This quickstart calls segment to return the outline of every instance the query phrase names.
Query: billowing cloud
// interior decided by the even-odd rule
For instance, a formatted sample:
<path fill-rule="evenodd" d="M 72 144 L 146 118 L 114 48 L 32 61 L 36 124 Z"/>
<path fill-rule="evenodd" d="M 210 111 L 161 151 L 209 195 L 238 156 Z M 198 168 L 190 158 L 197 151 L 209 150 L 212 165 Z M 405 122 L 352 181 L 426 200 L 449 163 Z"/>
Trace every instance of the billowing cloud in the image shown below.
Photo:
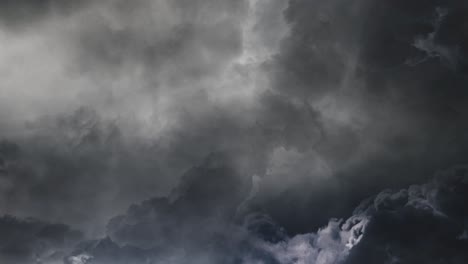
<path fill-rule="evenodd" d="M 7 215 L 0 218 L 0 231 L 2 235 L 0 241 L 0 262 L 5 263 L 19 264 L 22 263 L 63 263 L 63 259 L 70 253 L 70 251 L 83 237 L 82 233 L 72 229 L 68 226 L 63 224 L 53 224 L 30 218 L 24 220 L 16 218 L 12 216 Z"/>
<path fill-rule="evenodd" d="M 265 66 L 272 80 L 272 89 L 284 99 L 306 102 L 317 112 L 317 123 L 322 135 L 316 144 L 307 146 L 309 151 L 297 156 L 282 183 L 301 173 L 302 166 L 294 164 L 303 157 L 319 161 L 309 173 L 309 180 L 322 167 L 322 175 L 333 175 L 324 181 L 311 180 L 309 184 L 304 180 L 282 192 L 264 193 L 265 197 L 273 198 L 270 213 L 284 225 L 303 232 L 324 223 L 313 224 L 323 215 L 308 210 L 326 210 L 329 216 L 345 216 L 358 201 L 384 188 L 396 188 L 423 181 L 434 171 L 466 163 L 466 126 L 462 120 L 467 117 L 466 104 L 466 31 L 462 30 L 467 9 L 463 1 L 384 1 L 379 3 L 370 1 L 299 1 L 290 1 L 285 13 L 285 18 L 290 27 L 289 34 L 283 39 L 278 54 Z M 297 145 L 305 146 L 317 137 L 308 137 Z M 317 191 L 309 191 L 315 183 L 319 186 Z M 300 215 L 292 219 L 288 216 L 294 213 Z M 318 196 L 319 190 L 327 190 Z M 330 200 L 341 202 L 331 204 Z M 283 206 L 275 206 L 278 201 Z"/>
<path fill-rule="evenodd" d="M 167 197 L 158 197 L 130 206 L 125 214 L 116 216 L 108 222 L 106 235 L 103 239 L 84 240 L 80 233 L 60 224 L 48 224 L 34 219 L 20 220 L 9 216 L 3 217 L 0 226 L 6 236 L 1 240 L 2 256 L 5 260 L 21 263 L 36 261 L 43 263 L 89 264 L 126 263 L 270 263 L 278 264 L 297 263 L 303 264 L 372 263 L 411 263 L 422 261 L 429 263 L 464 263 L 468 257 L 465 250 L 467 241 L 467 209 L 465 203 L 468 171 L 466 167 L 458 167 L 438 173 L 435 178 L 426 183 L 398 190 L 386 190 L 363 201 L 346 220 L 330 219 L 328 224 L 313 232 L 289 236 L 283 226 L 278 225 L 251 197 L 256 195 L 257 181 L 254 177 L 253 182 L 242 182 L 230 166 L 229 157 L 216 153 L 184 174 L 182 184 Z"/>
<path fill-rule="evenodd" d="M 2 192 L 2 211 L 21 216 L 33 215 L 55 221 L 65 221 L 93 231 L 95 222 L 102 223 L 132 203 L 159 194 L 167 194 L 176 184 L 181 174 L 202 160 L 212 152 L 227 151 L 238 158 L 239 169 L 255 167 L 260 171 L 270 139 L 260 139 L 262 132 L 255 120 L 274 108 L 274 104 L 257 107 L 254 103 L 257 91 L 266 81 L 261 78 L 258 67 L 272 52 L 281 34 L 264 39 L 261 33 L 265 30 L 271 35 L 274 26 L 281 32 L 281 11 L 284 6 L 277 2 L 269 4 L 225 1 L 139 1 L 129 4 L 124 1 L 93 1 L 65 15 L 53 16 L 55 3 L 42 3 L 48 12 L 34 8 L 34 3 L 23 3 L 31 10 L 41 14 L 40 23 L 22 21 L 26 28 L 21 30 L 6 24 L 0 34 L 3 39 L 0 70 L 6 76 L 0 90 L 0 134 L 5 144 L 14 146 L 15 154 L 2 153 L 5 186 Z M 279 103 L 298 113 L 287 101 L 279 99 Z M 98 220 L 87 217 L 89 210 L 95 211 Z M 21 3 L 11 4 L 11 8 L 22 10 Z M 244 115 L 245 111 L 258 113 L 250 117 Z"/>
<path fill-rule="evenodd" d="M 383 191 L 373 198 L 363 202 L 356 212 L 367 214 L 370 220 L 361 242 L 352 251 L 346 263 L 412 263 L 416 262 L 433 263 L 465 263 L 468 258 L 466 251 L 467 241 L 465 235 L 467 231 L 467 209 L 464 202 L 468 185 L 467 167 L 458 167 L 439 174 L 434 180 L 422 185 L 414 185 L 399 191 Z"/>
<path fill-rule="evenodd" d="M 234 197 L 233 193 L 244 193 L 243 184 L 231 182 L 221 163 L 213 164 L 211 160 L 187 173 L 184 191 L 178 190 L 177 197 L 172 201 L 166 198 L 156 198 L 130 207 L 126 214 L 114 218 L 108 225 L 108 235 L 105 239 L 83 242 L 68 259 L 68 264 L 86 256 L 89 260 L 81 263 L 187 263 L 282 263 L 325 264 L 348 263 L 412 263 L 416 262 L 435 263 L 464 263 L 468 257 L 466 250 L 467 217 L 465 199 L 468 182 L 467 167 L 459 167 L 440 173 L 427 183 L 398 190 L 386 190 L 362 202 L 347 220 L 330 219 L 328 224 L 314 232 L 292 236 L 285 234 L 284 229 L 261 211 L 250 211 L 243 215 L 236 215 L 236 206 L 230 206 L 225 197 Z M 212 202 L 208 209 L 204 207 L 208 203 L 191 196 L 203 189 L 203 198 Z M 220 208 L 216 204 L 226 204 Z M 220 180 L 214 182 L 213 176 Z M 230 187 L 228 192 L 223 187 Z"/>
<path fill-rule="evenodd" d="M 439 206 L 425 192 L 429 185 L 421 185 L 436 171 L 468 163 L 467 110 L 467 5 L 461 0 L 366 1 L 272 0 L 150 0 L 40 1 L 22 0 L 0 2 L 0 206 L 0 213 L 25 218 L 31 216 L 51 222 L 61 222 L 83 231 L 87 238 L 70 257 L 70 263 L 114 261 L 111 252 L 119 253 L 123 262 L 131 259 L 180 262 L 276 262 L 331 263 L 359 260 L 364 253 L 377 255 L 376 261 L 412 261 L 408 249 L 420 250 L 402 242 L 411 223 L 425 219 L 434 222 L 425 227 L 445 236 L 440 238 L 456 248 L 464 243 L 453 241 L 444 219 L 459 221 L 460 215 L 449 215 L 450 209 Z M 412 184 L 418 186 L 401 192 L 383 192 L 359 213 L 352 211 L 360 201 L 387 188 L 400 189 Z M 384 221 L 394 218 L 395 237 L 386 236 L 384 230 L 394 230 Z M 442 258 L 460 255 L 457 250 L 440 252 Z M 442 183 L 438 182 L 433 192 L 441 194 Z M 396 207 L 397 214 L 389 214 L 387 206 Z M 388 240 L 384 250 L 377 248 L 381 241 Z M 425 193 L 414 201 L 413 191 Z M 439 237 L 429 237 L 427 244 L 434 243 Z M 463 187 L 463 182 L 456 182 L 453 188 Z M 393 258 L 383 260 L 383 251 Z M 458 198 L 449 202 L 456 207 Z M 362 241 L 357 246 L 349 241 Z"/>
<path fill-rule="evenodd" d="M 345 259 L 349 252 L 361 239 L 367 222 L 365 215 L 356 215 L 345 221 L 331 219 L 327 226 L 314 233 L 299 235 L 289 238 L 284 229 L 278 225 L 269 217 L 246 201 L 249 185 L 254 191 L 255 186 L 248 182 L 240 182 L 238 176 L 230 169 L 225 156 L 220 154 L 214 154 L 202 164 L 188 171 L 183 177 L 182 185 L 175 190 L 169 198 L 155 198 L 130 207 L 124 215 L 114 217 L 107 225 L 107 237 L 103 239 L 87 241 L 80 244 L 70 257 L 66 258 L 66 263 L 184 263 L 320 263 L 328 264 L 337 263 Z M 247 210 L 242 211 L 238 209 L 247 203 Z"/>

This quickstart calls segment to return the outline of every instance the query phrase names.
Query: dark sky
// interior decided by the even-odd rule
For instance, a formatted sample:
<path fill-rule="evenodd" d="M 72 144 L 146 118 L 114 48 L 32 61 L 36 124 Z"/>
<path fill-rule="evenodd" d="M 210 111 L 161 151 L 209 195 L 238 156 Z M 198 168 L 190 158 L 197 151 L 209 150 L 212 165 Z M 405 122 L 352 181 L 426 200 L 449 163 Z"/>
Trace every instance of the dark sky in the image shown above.
<path fill-rule="evenodd" d="M 457 264 L 468 263 L 468 126 L 468 2 L 460 0 L 353 0 L 82 0 L 2 0 L 0 10 L 0 262 L 8 264 L 98 264 L 213 263 L 279 264 L 398 263 Z"/>

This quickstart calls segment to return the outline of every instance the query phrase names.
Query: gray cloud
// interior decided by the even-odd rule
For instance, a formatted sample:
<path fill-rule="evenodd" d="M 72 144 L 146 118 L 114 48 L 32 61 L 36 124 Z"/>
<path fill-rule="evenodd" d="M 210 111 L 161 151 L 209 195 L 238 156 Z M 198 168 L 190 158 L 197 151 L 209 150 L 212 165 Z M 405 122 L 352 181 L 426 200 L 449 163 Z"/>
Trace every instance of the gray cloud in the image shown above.
<path fill-rule="evenodd" d="M 109 222 L 108 240 L 98 240 L 82 245 L 97 254 L 106 248 L 128 256 L 155 254 L 155 248 L 164 247 L 161 237 L 183 248 L 182 236 L 203 237 L 187 230 L 198 229 L 208 220 L 214 234 L 222 234 L 218 241 L 209 235 L 186 255 L 199 254 L 207 244 L 211 251 L 248 250 L 250 261 L 267 257 L 278 260 L 273 251 L 284 252 L 284 256 L 304 245 L 308 254 L 300 255 L 303 262 L 336 261 L 349 252 L 338 237 L 347 235 L 344 222 L 329 221 L 332 217 L 347 218 L 359 201 L 386 188 L 398 188 L 423 182 L 435 171 L 467 162 L 466 92 L 467 38 L 465 29 L 467 6 L 463 1 L 340 1 L 227 1 L 104 0 L 75 3 L 52 1 L 5 1 L 0 6 L 0 76 L 0 138 L 0 212 L 26 217 L 33 216 L 78 227 L 93 237 L 102 235 L 107 221 L 134 202 L 148 200 Z M 252 212 L 258 213 L 260 226 L 239 228 L 237 221 Z M 197 255 L 197 261 L 220 261 L 220 254 Z M 324 247 L 318 239 L 325 233 L 335 238 Z M 241 236 L 232 241 L 223 237 L 237 232 Z M 264 228 L 272 234 L 250 234 Z M 251 178 L 256 179 L 255 190 L 250 190 Z M 297 252 L 281 261 L 293 261 Z M 155 216 L 147 211 L 164 211 Z M 180 253 L 164 253 L 169 257 Z"/>
<path fill-rule="evenodd" d="M 348 252 L 360 241 L 367 219 L 357 215 L 344 222 L 340 220 L 330 220 L 329 224 L 317 232 L 299 235 L 289 238 L 283 229 L 262 212 L 255 212 L 250 209 L 239 214 L 239 207 L 246 202 L 250 208 L 250 201 L 244 201 L 250 184 L 239 181 L 239 177 L 230 169 L 225 156 L 220 154 L 214 154 L 202 164 L 190 170 L 184 175 L 181 186 L 174 191 L 172 198 L 155 198 L 130 207 L 124 215 L 117 216 L 108 223 L 106 239 L 82 242 L 67 260 L 70 263 L 143 263 L 270 263 L 336 263 L 345 259 Z"/>
<path fill-rule="evenodd" d="M 87 5 L 89 1 L 67 1 L 45 0 L 25 0 L 13 1 L 7 0 L 0 3 L 0 21 L 3 27 L 15 30 L 23 30 L 31 26 L 32 24 L 39 23 L 51 16 L 56 15 L 64 16 L 72 14 L 81 8 Z"/>
<path fill-rule="evenodd" d="M 467 210 L 466 206 L 462 201 L 466 199 L 467 177 L 467 167 L 458 167 L 439 174 L 434 180 L 422 185 L 415 185 L 399 191 L 392 191 L 388 190 L 380 193 L 374 198 L 363 203 L 357 211 L 363 210 L 371 218 L 361 242 L 352 250 L 348 259 L 345 263 L 412 263 L 416 262 L 433 263 L 465 263 L 468 257 L 466 253 L 467 240 L 463 236 L 466 232 Z"/>
<path fill-rule="evenodd" d="M 98 264 L 117 263 L 209 263 L 359 263 L 363 261 L 389 263 L 411 263 L 415 261 L 461 263 L 466 262 L 466 229 L 467 217 L 465 201 L 468 174 L 466 167 L 458 167 L 438 173 L 435 178 L 427 183 L 398 190 L 386 190 L 362 202 L 347 220 L 330 219 L 328 224 L 314 232 L 288 236 L 286 230 L 269 217 L 246 195 L 249 191 L 255 195 L 255 182 L 242 182 L 231 166 L 228 156 L 214 152 L 207 160 L 185 173 L 180 186 L 168 197 L 157 197 L 129 207 L 126 213 L 113 218 L 108 224 L 106 238 L 95 240 L 81 240 L 81 234 L 61 224 L 50 225 L 36 220 L 19 220 L 12 217 L 3 217 L 0 226 L 8 238 L 2 239 L 2 258 L 18 262 L 39 261 L 43 263 L 60 263 L 75 264 L 94 263 Z M 239 211 L 240 206 L 245 206 L 246 210 Z"/>
<path fill-rule="evenodd" d="M 97 221 L 86 217 L 89 210 L 96 212 L 102 223 L 132 202 L 150 197 L 158 193 L 167 193 L 174 185 L 182 173 L 216 149 L 217 144 L 244 129 L 236 114 L 222 102 L 212 97 L 214 89 L 231 89 L 230 79 L 239 77 L 244 66 L 231 66 L 232 60 L 242 52 L 243 38 L 243 23 L 248 7 L 245 2 L 167 1 L 140 1 L 130 4 L 123 1 L 99 1 L 76 10 L 67 17 L 49 17 L 31 3 L 26 3 L 31 10 L 42 14 L 41 23 L 34 24 L 37 35 L 30 32 L 2 32 L 6 44 L 4 49 L 5 64 L 0 67 L 7 78 L 1 88 L 2 128 L 0 133 L 6 142 L 18 149 L 14 157 L 7 153 L 2 158 L 9 165 L 5 169 L 3 200 L 2 211 L 23 215 L 33 215 L 82 225 Z M 218 130 L 219 139 L 215 140 L 210 130 Z M 235 142 L 219 148 L 233 148 Z M 42 67 L 34 61 L 40 61 L 48 67 Z M 14 56 L 22 56 L 23 60 L 18 62 Z M 18 2 L 13 8 L 22 9 Z M 41 6 L 55 5 L 41 2 Z M 50 44 L 58 48 L 49 50 Z M 229 80 L 220 84 L 221 78 Z M 107 206 L 113 200 L 115 206 Z"/>
<path fill-rule="evenodd" d="M 285 206 L 271 205 L 271 211 L 282 224 L 298 230 L 308 231 L 319 216 L 304 209 L 326 207 L 330 215 L 343 216 L 359 200 L 385 187 L 397 187 L 423 181 L 431 172 L 466 162 L 465 127 L 462 120 L 466 118 L 466 80 L 464 43 L 467 37 L 460 28 L 463 20 L 461 14 L 466 12 L 466 6 L 460 1 L 439 2 L 435 1 L 388 2 L 376 3 L 365 1 L 349 3 L 345 1 L 291 1 L 284 14 L 290 26 L 290 33 L 282 40 L 279 52 L 265 67 L 273 80 L 272 88 L 283 98 L 305 101 L 318 113 L 318 126 L 324 135 L 312 149 L 327 169 L 325 174 L 333 175 L 335 185 L 319 184 L 317 186 L 332 186 L 318 198 L 313 190 L 313 179 L 309 185 L 302 181 L 281 194 L 274 193 Z M 290 220 L 288 216 L 293 212 L 298 214 L 298 220 Z M 329 200 L 340 200 L 340 205 L 330 206 Z M 410 65 L 407 61 L 423 59 L 420 63 Z M 294 167 L 287 175 L 301 173 Z M 422 40 L 426 43 L 424 47 L 415 45 Z M 319 203 L 312 206 L 304 201 Z M 306 144 L 307 140 L 302 140 L 300 144 Z"/>
<path fill-rule="evenodd" d="M 203 164 L 187 172 L 182 188 L 177 191 L 178 196 L 172 201 L 166 198 L 156 198 L 130 207 L 125 215 L 118 216 L 109 222 L 107 239 L 84 242 L 68 260 L 72 261 L 86 256 L 91 259 L 80 263 L 115 263 L 115 261 L 141 263 L 183 263 L 189 261 L 196 263 L 316 263 L 330 264 L 335 263 L 412 263 L 416 262 L 435 263 L 464 263 L 468 257 L 466 253 L 467 213 L 466 207 L 467 167 L 458 167 L 438 173 L 430 182 L 398 190 L 386 190 L 363 201 L 347 220 L 330 219 L 328 224 L 314 232 L 290 236 L 286 235 L 283 228 L 279 226 L 266 215 L 253 211 L 231 218 L 237 206 L 242 200 L 244 184 L 232 182 L 236 176 L 226 172 L 225 160 L 215 154 Z M 231 199 L 241 193 L 237 202 Z"/>
<path fill-rule="evenodd" d="M 23 220 L 7 215 L 0 218 L 0 228 L 2 236 L 0 243 L 0 260 L 5 263 L 62 263 L 64 257 L 70 254 L 70 250 L 83 238 L 82 234 L 78 231 L 72 229 L 68 226 L 61 224 L 53 224 L 30 218 Z"/>

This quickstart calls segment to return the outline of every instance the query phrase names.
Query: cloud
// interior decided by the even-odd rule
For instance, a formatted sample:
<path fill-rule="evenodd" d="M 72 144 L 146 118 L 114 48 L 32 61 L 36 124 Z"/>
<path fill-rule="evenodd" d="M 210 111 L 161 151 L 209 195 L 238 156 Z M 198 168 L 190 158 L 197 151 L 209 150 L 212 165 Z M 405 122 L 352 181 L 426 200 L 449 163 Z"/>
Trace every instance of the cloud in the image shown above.
<path fill-rule="evenodd" d="M 112 250 L 132 259 L 135 254 L 152 256 L 169 241 L 177 246 L 163 254 L 167 261 L 180 262 L 192 256 L 195 262 L 234 261 L 239 255 L 252 262 L 266 258 L 272 261 L 314 261 L 335 262 L 344 258 L 349 252 L 347 221 L 329 221 L 333 217 L 347 219 L 359 201 L 386 188 L 401 188 L 426 181 L 434 171 L 467 163 L 466 109 L 466 6 L 463 1 L 325 1 L 266 1 L 108 0 L 74 3 L 50 1 L 5 1 L 0 6 L 0 66 L 0 211 L 22 217 L 33 216 L 78 227 L 95 238 L 105 233 L 109 238 L 82 244 L 96 260 L 106 261 Z M 364 214 L 371 217 L 368 227 L 379 226 L 376 215 L 407 200 L 406 194 L 389 191 L 376 197 L 377 211 Z M 424 197 L 424 202 L 413 200 L 417 213 L 424 208 L 447 214 Z M 143 201 L 109 223 L 107 233 L 103 227 L 108 220 L 135 202 Z M 389 263 L 405 258 L 391 249 Z M 73 261 L 84 261 L 87 257 L 78 252 Z M 254 223 L 239 226 L 245 217 Z M 252 177 L 256 179 L 255 191 L 250 188 Z M 200 232 L 209 225 L 209 236 Z"/>
<path fill-rule="evenodd" d="M 47 19 L 49 16 L 58 15 L 69 15 L 75 12 L 90 2 L 88 1 L 65 1 L 47 0 L 43 1 L 29 0 L 21 0 L 17 1 L 3 1 L 0 4 L 0 21 L 3 27 L 15 30 L 19 30 L 27 28 L 31 26 L 31 24 L 37 23 Z"/>
<path fill-rule="evenodd" d="M 441 173 L 433 180 L 423 185 L 414 185 L 398 191 L 385 191 L 363 203 L 355 212 L 367 214 L 370 220 L 368 224 L 364 235 L 360 243 L 352 250 L 346 263 L 413 263 L 417 262 L 430 263 L 464 263 L 468 258 L 465 249 L 467 242 L 462 235 L 466 232 L 467 214 L 467 207 L 463 202 L 466 198 L 467 182 L 467 167 L 457 167 Z"/>
<path fill-rule="evenodd" d="M 0 260 L 5 263 L 61 263 L 64 257 L 70 253 L 70 249 L 78 242 L 83 239 L 83 235 L 78 231 L 72 229 L 68 226 L 63 224 L 53 224 L 30 218 L 23 220 L 7 215 L 0 217 L 0 228 L 2 236 L 0 242 Z"/>
<path fill-rule="evenodd" d="M 230 170 L 225 156 L 218 153 L 213 155 L 202 164 L 190 170 L 184 175 L 181 186 L 174 190 L 174 198 L 154 198 L 130 207 L 124 215 L 114 217 L 108 224 L 106 239 L 86 241 L 79 245 L 71 256 L 67 258 L 68 263 L 119 263 L 185 263 L 189 261 L 193 263 L 315 263 L 331 264 L 345 259 L 348 253 L 361 239 L 367 221 L 365 217 L 355 216 L 344 222 L 340 220 L 330 220 L 329 224 L 317 232 L 290 237 L 269 217 L 251 206 L 240 215 L 238 208 L 250 200 L 245 200 L 250 183 L 240 182 L 238 177 Z"/>
<path fill-rule="evenodd" d="M 340 263 L 413 263 L 418 260 L 427 263 L 465 263 L 467 256 L 465 251 L 467 226 L 466 192 L 468 169 L 462 166 L 438 173 L 435 178 L 426 183 L 398 190 L 385 190 L 363 201 L 346 220 L 330 219 L 328 224 L 313 232 L 291 236 L 259 207 L 247 193 L 256 196 L 255 187 L 259 179 L 243 183 L 230 166 L 229 156 L 214 152 L 208 159 L 184 174 L 182 184 L 174 190 L 170 198 L 158 197 L 130 206 L 126 213 L 115 217 L 108 223 L 106 238 L 84 241 L 80 233 L 60 224 L 51 225 L 37 220 L 21 220 L 11 217 L 3 217 L 0 226 L 9 235 L 1 240 L 3 258 L 23 263 L 38 258 L 45 263 L 57 263 L 61 260 L 68 264 L 94 263 L 98 264 L 115 263 L 215 263 L 272 263 L 276 264 L 299 263 L 335 264 Z M 239 211 L 239 206 L 244 206 L 244 211 Z"/>
<path fill-rule="evenodd" d="M 321 203 L 310 207 L 331 209 L 327 215 L 345 217 L 360 200 L 384 188 L 397 188 L 427 180 L 433 171 L 466 163 L 466 136 L 461 132 L 466 129 L 462 120 L 466 118 L 466 85 L 465 48 L 466 35 L 461 28 L 466 7 L 462 1 L 441 2 L 437 1 L 387 1 L 376 3 L 369 1 L 290 1 L 284 13 L 290 30 L 281 43 L 279 51 L 265 66 L 270 77 L 272 90 L 285 100 L 306 102 L 316 113 L 316 123 L 322 136 L 316 141 L 316 137 L 293 137 L 330 169 L 323 174 L 331 175 L 330 185 L 323 185 L 331 190 L 321 195 L 322 201 L 314 195 L 307 195 L 317 181 L 306 181 L 290 186 L 288 192 L 266 194 L 278 197 L 271 204 L 269 212 L 288 229 L 309 232 L 325 223 L 315 225 L 318 215 L 304 210 L 306 201 Z M 414 42 L 433 35 L 432 48 L 441 47 L 445 51 L 432 58 Z M 415 65 L 406 64 L 408 60 L 428 57 L 425 61 Z M 328 201 L 340 199 L 350 203 L 330 206 Z M 287 178 L 302 173 L 294 169 L 303 167 L 294 165 Z M 290 219 L 289 215 L 294 212 L 303 224 Z M 334 193 L 338 194 L 346 199 L 333 198 Z M 437 16 L 441 9 L 445 11 L 444 16 Z M 284 206 L 275 206 L 279 200 Z M 309 145 L 313 141 L 317 144 Z"/>
<path fill-rule="evenodd" d="M 56 3 L 34 2 L 9 3 L 14 9 L 22 10 L 22 4 L 39 15 L 37 23 L 22 21 L 26 28 L 18 31 L 13 25 L 4 25 L 0 33 L 2 44 L 0 71 L 5 77 L 0 92 L 0 138 L 17 149 L 16 156 L 2 153 L 8 166 L 4 168 L 3 187 L 0 196 L 4 202 L 1 207 L 2 212 L 23 216 L 33 215 L 50 220 L 71 223 L 91 232 L 98 230 L 107 219 L 134 202 L 159 194 L 167 194 L 177 183 L 182 173 L 201 161 L 212 152 L 227 150 L 238 156 L 239 167 L 254 167 L 260 171 L 269 142 L 259 139 L 263 133 L 255 127 L 261 111 L 270 111 L 274 106 L 262 107 L 251 118 L 243 114 L 248 111 L 256 112 L 254 101 L 256 90 L 255 82 L 261 83 L 258 65 L 272 53 L 280 34 L 263 39 L 261 31 L 268 29 L 270 35 L 281 22 L 280 12 L 283 6 L 277 2 L 271 4 L 223 1 L 140 1 L 130 4 L 125 1 L 95 1 L 75 9 L 65 16 L 52 16 Z M 260 41 L 269 47 L 262 49 L 262 56 L 257 57 L 256 50 Z M 263 12 L 269 17 L 258 21 L 256 15 Z M 96 220 L 87 215 L 90 210 L 95 212 Z M 259 145 L 257 152 L 251 143 L 257 141 Z"/>

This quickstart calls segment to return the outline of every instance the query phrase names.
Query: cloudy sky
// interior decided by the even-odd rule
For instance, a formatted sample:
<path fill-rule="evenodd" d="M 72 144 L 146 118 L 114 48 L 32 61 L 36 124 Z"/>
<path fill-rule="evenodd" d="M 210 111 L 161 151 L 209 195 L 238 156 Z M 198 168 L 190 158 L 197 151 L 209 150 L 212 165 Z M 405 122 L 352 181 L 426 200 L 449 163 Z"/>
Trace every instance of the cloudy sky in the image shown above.
<path fill-rule="evenodd" d="M 143 0 L 0 0 L 0 262 L 8 264 L 244 264 L 398 264 L 468 264 L 468 3 L 461 0 Z"/>

